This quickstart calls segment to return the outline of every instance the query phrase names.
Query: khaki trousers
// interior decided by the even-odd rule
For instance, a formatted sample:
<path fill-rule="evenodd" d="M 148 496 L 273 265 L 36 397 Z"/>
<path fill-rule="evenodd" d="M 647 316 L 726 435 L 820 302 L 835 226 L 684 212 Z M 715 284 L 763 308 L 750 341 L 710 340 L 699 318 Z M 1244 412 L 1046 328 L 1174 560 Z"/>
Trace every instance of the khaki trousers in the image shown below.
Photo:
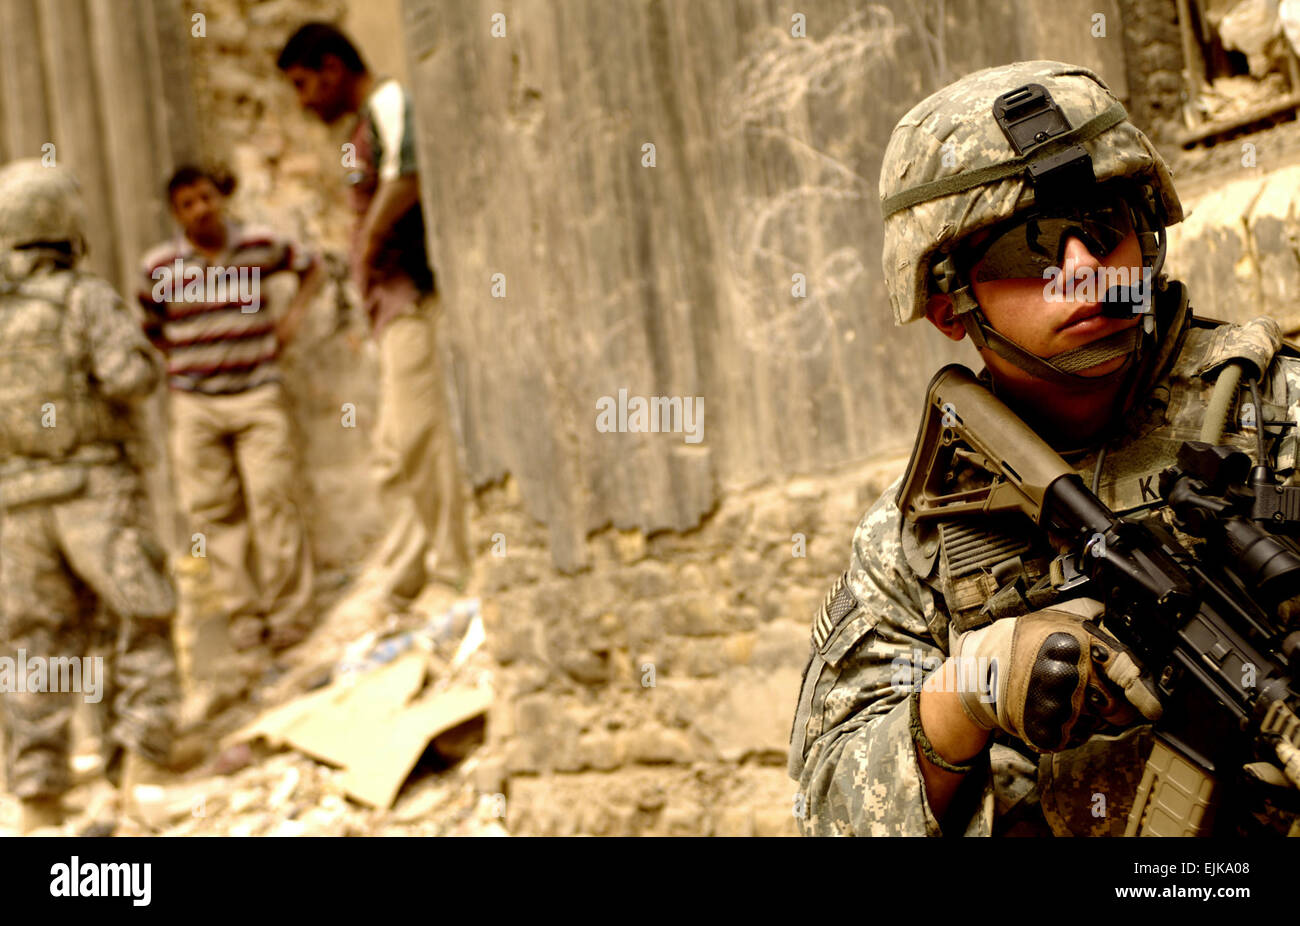
<path fill-rule="evenodd" d="M 412 598 L 429 579 L 455 584 L 466 577 L 471 562 L 464 490 L 436 344 L 436 328 L 441 314 L 438 295 L 423 299 L 414 313 L 393 318 L 381 330 L 378 341 L 380 356 L 380 405 L 374 439 L 373 469 L 388 530 L 370 564 L 371 575 L 385 593 Z"/>
<path fill-rule="evenodd" d="M 271 627 L 300 627 L 308 623 L 313 581 L 313 567 L 302 516 L 295 496 L 295 480 L 300 479 L 288 410 L 281 385 L 273 382 L 238 394 L 210 396 L 175 391 L 171 393 L 172 451 L 177 490 L 194 532 L 203 533 L 213 584 L 227 616 L 247 615 L 264 616 Z"/>

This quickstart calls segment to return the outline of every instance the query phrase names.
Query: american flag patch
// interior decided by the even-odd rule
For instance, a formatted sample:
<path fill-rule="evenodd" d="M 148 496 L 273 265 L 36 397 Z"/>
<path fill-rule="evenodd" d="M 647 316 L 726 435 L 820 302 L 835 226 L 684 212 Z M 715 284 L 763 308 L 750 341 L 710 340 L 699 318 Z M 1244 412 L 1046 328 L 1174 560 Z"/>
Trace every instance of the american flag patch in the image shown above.
<path fill-rule="evenodd" d="M 840 576 L 830 590 L 817 614 L 813 629 L 812 639 L 816 649 L 821 651 L 834 630 L 841 622 L 856 606 L 856 602 L 848 586 L 846 572 Z"/>

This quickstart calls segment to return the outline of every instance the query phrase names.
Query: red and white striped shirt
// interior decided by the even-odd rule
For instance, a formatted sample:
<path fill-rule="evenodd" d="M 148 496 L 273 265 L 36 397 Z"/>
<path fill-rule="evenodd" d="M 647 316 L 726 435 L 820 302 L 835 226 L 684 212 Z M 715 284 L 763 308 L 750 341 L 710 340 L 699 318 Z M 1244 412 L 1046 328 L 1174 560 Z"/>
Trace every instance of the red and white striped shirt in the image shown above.
<path fill-rule="evenodd" d="M 167 357 L 169 384 L 172 389 L 207 394 L 228 394 L 242 392 L 280 379 L 277 357 L 279 350 L 271 309 L 261 297 L 260 280 L 282 271 L 307 272 L 316 258 L 267 229 L 228 223 L 226 251 L 216 259 L 208 261 L 183 234 L 150 250 L 144 258 L 138 299 L 145 313 L 145 333 Z"/>

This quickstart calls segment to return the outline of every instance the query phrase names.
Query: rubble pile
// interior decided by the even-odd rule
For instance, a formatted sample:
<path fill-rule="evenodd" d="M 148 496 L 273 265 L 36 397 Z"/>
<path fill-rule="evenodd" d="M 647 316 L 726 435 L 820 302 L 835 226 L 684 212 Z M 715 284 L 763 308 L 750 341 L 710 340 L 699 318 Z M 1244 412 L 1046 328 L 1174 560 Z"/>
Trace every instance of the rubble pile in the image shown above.
<path fill-rule="evenodd" d="M 218 835 L 247 836 L 440 835 L 506 835 L 504 794 L 479 794 L 476 784 L 486 711 L 492 696 L 493 661 L 482 648 L 484 637 L 478 599 L 469 598 L 430 612 L 427 600 L 390 616 L 385 628 L 370 628 L 346 640 L 347 620 L 330 621 L 272 671 L 250 701 L 233 706 L 195 734 L 204 741 L 204 759 L 172 779 L 135 789 L 140 820 L 119 813 L 118 793 L 104 777 L 98 738 L 82 729 L 73 765 L 77 783 L 67 797 L 68 821 L 51 835 Z M 0 831 L 15 832 L 18 802 L 7 794 L 0 805 Z"/>

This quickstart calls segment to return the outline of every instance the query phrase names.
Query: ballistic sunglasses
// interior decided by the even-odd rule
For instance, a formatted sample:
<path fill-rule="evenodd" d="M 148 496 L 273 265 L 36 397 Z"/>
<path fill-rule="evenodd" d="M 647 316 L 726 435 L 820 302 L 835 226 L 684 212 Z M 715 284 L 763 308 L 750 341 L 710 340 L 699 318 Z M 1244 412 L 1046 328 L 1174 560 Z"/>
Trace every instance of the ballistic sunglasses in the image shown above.
<path fill-rule="evenodd" d="M 1062 268 L 1067 241 L 1072 237 L 1078 238 L 1095 258 L 1102 262 L 1137 228 L 1131 207 L 1123 196 L 1112 192 L 1094 204 L 1073 209 L 1033 210 L 1017 216 L 1008 223 L 994 227 L 986 240 L 971 249 L 959 249 L 957 256 L 961 265 L 973 271 L 972 279 L 982 282 L 1017 279 L 1044 279 L 1049 268 Z"/>

